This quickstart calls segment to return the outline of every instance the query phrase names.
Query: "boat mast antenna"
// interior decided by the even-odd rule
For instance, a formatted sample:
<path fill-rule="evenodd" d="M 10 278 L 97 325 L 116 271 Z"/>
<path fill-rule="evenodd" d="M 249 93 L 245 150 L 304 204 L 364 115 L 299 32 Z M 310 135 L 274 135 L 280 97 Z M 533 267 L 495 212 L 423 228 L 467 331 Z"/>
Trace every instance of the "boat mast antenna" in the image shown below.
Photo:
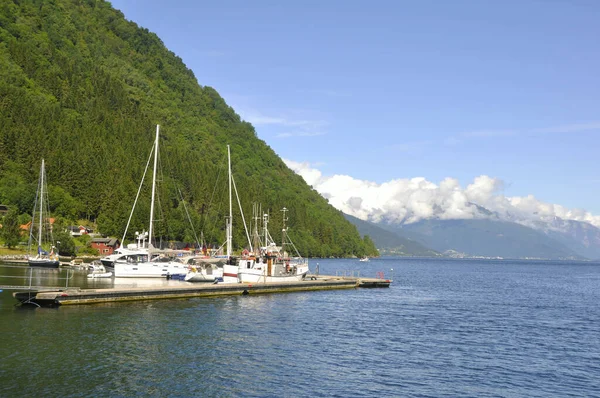
<path fill-rule="evenodd" d="M 288 220 L 286 216 L 286 212 L 289 210 L 285 207 L 280 211 L 283 213 L 282 218 L 283 227 L 282 228 L 282 251 L 285 252 L 286 234 L 286 221 Z"/>
<path fill-rule="evenodd" d="M 268 227 L 269 216 L 266 212 L 264 215 L 263 213 L 263 218 L 264 238 L 264 242 L 265 250 L 268 250 L 269 242 L 268 236 L 269 238 Z"/>

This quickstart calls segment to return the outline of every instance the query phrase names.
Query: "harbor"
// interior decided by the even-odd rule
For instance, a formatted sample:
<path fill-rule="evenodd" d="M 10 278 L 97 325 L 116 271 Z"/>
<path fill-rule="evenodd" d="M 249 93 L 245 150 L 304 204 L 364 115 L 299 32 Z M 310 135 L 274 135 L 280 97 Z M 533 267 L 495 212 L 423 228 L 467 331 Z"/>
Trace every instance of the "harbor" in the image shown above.
<path fill-rule="evenodd" d="M 97 289 L 83 289 L 79 287 L 51 288 L 34 289 L 14 292 L 13 297 L 22 305 L 47 306 L 74 305 L 120 302 L 130 301 L 222 296 L 231 295 L 250 295 L 310 291 L 332 290 L 362 288 L 388 288 L 392 281 L 388 279 L 335 276 L 319 276 L 311 275 L 305 280 L 293 282 L 239 283 L 227 283 L 213 284 L 181 282 L 167 285 L 134 287 L 117 287 Z"/>

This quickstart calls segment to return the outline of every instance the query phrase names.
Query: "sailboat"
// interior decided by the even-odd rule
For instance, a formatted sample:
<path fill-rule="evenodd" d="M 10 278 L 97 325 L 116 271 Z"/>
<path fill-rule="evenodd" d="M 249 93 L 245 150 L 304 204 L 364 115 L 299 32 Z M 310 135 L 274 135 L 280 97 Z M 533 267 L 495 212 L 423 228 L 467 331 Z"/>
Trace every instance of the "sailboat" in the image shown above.
<path fill-rule="evenodd" d="M 42 159 L 35 203 L 32 215 L 32 220 L 30 229 L 28 249 L 28 264 L 31 266 L 54 268 L 58 268 L 60 264 L 58 256 L 58 250 L 54 245 L 52 234 L 52 228 L 48 218 L 49 212 L 48 195 L 45 171 L 45 164 L 44 159 Z M 34 238 L 37 245 L 37 254 L 34 258 L 32 251 L 34 244 Z M 45 250 L 43 246 L 49 247 L 50 251 Z M 34 232 L 37 232 L 37 240 L 34 236 Z M 37 226 L 37 231 L 34 230 Z"/>
<path fill-rule="evenodd" d="M 211 282 L 238 283 L 238 267 L 235 260 L 232 256 L 232 182 L 230 148 L 228 144 L 227 149 L 228 153 L 229 199 L 229 216 L 226 222 L 226 253 L 225 257 L 209 257 L 205 255 L 193 256 L 187 260 L 189 268 L 184 278 L 185 281 L 194 282 Z"/>
<path fill-rule="evenodd" d="M 233 227 L 232 200 L 232 178 L 231 165 L 230 148 L 228 144 L 227 148 L 228 152 L 228 169 L 229 203 L 229 215 L 226 226 L 226 262 L 223 266 L 223 279 L 224 283 L 239 283 L 238 274 L 238 265 L 232 255 L 232 231 Z"/>
<path fill-rule="evenodd" d="M 154 211 L 156 184 L 159 144 L 159 132 L 160 126 L 157 124 L 154 148 L 154 158 L 151 203 L 150 212 L 149 231 L 138 235 L 138 247 L 128 251 L 123 251 L 122 255 L 112 261 L 114 268 L 114 273 L 115 277 L 126 277 L 159 278 L 177 274 L 185 274 L 188 266 L 178 259 L 173 259 L 159 258 L 159 253 L 152 245 L 154 217 Z M 140 238 L 143 247 L 140 247 Z M 108 262 L 110 259 L 102 259 Z M 146 243 L 146 236 L 148 239 Z"/>

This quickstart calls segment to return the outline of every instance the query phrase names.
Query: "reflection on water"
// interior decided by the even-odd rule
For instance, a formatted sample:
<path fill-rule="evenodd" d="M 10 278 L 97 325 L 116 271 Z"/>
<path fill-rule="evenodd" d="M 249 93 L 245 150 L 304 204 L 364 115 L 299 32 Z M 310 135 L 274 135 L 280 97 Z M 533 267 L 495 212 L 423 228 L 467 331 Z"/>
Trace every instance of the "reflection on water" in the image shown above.
<path fill-rule="evenodd" d="M 62 269 L 34 267 L 21 264 L 12 264 L 0 262 L 0 285 L 7 286 L 19 286 L 26 287 L 33 286 L 37 287 L 40 286 L 59 287 L 72 286 L 75 274 L 73 271 L 66 271 Z"/>
<path fill-rule="evenodd" d="M 0 262 L 0 285 L 7 286 L 19 286 L 27 290 L 28 286 L 39 287 L 51 287 L 56 288 L 75 287 L 96 289 L 117 288 L 156 287 L 189 285 L 188 282 L 177 280 L 169 280 L 162 278 L 87 278 L 89 271 L 85 270 L 73 269 L 66 267 L 56 269 L 36 267 L 20 264 L 10 264 Z"/>

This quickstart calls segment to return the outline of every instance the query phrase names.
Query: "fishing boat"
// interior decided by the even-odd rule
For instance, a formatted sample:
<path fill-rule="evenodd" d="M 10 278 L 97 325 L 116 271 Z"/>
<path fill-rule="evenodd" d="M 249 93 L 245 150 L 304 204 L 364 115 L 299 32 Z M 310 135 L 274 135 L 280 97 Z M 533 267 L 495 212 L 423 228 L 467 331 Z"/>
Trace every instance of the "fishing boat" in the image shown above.
<path fill-rule="evenodd" d="M 51 268 L 58 268 L 60 264 L 58 256 L 58 250 L 55 246 L 52 234 L 52 228 L 49 217 L 49 211 L 48 194 L 45 170 L 45 164 L 44 159 L 42 159 L 36 197 L 32 215 L 32 219 L 29 236 L 28 249 L 28 264 L 31 266 Z M 33 247 L 37 245 L 37 255 L 33 256 Z M 37 232 L 37 238 L 33 237 Z"/>
<path fill-rule="evenodd" d="M 237 283 L 241 282 L 239 271 L 240 269 L 240 265 L 243 259 L 247 260 L 249 258 L 243 254 L 241 259 L 233 255 L 232 250 L 233 223 L 232 200 L 232 194 L 235 190 L 236 197 L 240 212 L 240 217 L 242 221 L 250 249 L 247 253 L 252 253 L 255 251 L 252 249 L 257 247 L 256 240 L 254 244 L 250 238 L 244 215 L 231 169 L 231 163 L 230 148 L 228 144 L 227 149 L 228 154 L 229 198 L 229 217 L 227 218 L 226 229 L 226 243 L 225 243 L 227 252 L 225 258 L 226 262 L 223 265 L 223 283 Z M 256 204 L 256 210 L 258 207 Z"/>
<path fill-rule="evenodd" d="M 358 261 L 363 262 L 368 262 L 369 260 L 370 259 L 366 256 L 363 257 L 359 259 L 361 260 Z"/>
<path fill-rule="evenodd" d="M 299 281 L 304 279 L 309 270 L 308 261 L 300 256 L 295 246 L 291 241 L 287 233 L 286 220 L 287 222 L 286 213 L 288 209 L 282 208 L 283 216 L 282 241 L 281 246 L 276 245 L 268 229 L 269 214 L 264 214 L 262 219 L 264 236 L 263 245 L 258 249 L 256 253 L 249 254 L 239 259 L 238 266 L 238 279 L 243 283 L 274 282 L 286 282 Z M 286 250 L 286 246 L 296 251 L 296 256 L 290 256 Z"/>

